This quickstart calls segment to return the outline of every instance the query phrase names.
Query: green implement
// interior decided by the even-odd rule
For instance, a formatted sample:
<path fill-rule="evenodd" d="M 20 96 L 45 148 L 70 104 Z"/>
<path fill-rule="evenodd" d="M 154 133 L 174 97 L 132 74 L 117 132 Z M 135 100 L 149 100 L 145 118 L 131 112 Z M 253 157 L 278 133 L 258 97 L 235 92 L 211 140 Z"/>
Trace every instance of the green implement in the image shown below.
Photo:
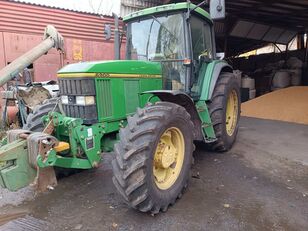
<path fill-rule="evenodd" d="M 29 164 L 27 145 L 27 141 L 22 139 L 17 140 L 12 142 L 0 148 L 0 181 L 1 187 L 6 188 L 11 191 L 16 191 L 34 182 L 36 175 L 36 170 Z"/>

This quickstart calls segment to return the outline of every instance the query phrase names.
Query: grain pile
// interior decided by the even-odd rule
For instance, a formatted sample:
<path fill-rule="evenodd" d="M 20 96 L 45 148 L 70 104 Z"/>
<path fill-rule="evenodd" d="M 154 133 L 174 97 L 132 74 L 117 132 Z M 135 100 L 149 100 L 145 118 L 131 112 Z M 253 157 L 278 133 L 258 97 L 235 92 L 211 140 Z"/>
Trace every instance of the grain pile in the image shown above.
<path fill-rule="evenodd" d="M 304 86 L 298 87 L 291 87 L 275 91 L 246 102 L 242 104 L 242 111 L 241 115 L 243 116 L 259 118 L 266 119 L 278 120 L 297 123 L 304 124 L 308 124 L 308 87 Z"/>

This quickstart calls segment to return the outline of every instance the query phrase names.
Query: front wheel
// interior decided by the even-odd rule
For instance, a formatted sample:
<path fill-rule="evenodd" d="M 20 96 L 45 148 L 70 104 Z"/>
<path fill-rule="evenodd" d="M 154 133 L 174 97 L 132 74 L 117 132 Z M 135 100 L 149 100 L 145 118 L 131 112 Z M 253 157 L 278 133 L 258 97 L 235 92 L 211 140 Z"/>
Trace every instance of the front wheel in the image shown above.
<path fill-rule="evenodd" d="M 112 163 L 114 176 L 113 181 L 116 187 L 128 205 L 143 212 L 149 212 L 155 214 L 161 211 L 166 211 L 169 205 L 174 204 L 177 198 L 181 197 L 190 177 L 190 170 L 192 162 L 193 143 L 194 133 L 193 124 L 187 111 L 179 105 L 167 102 L 160 102 L 138 110 L 134 116 L 128 118 L 128 124 L 125 128 L 120 130 L 120 141 L 114 146 L 115 158 Z"/>

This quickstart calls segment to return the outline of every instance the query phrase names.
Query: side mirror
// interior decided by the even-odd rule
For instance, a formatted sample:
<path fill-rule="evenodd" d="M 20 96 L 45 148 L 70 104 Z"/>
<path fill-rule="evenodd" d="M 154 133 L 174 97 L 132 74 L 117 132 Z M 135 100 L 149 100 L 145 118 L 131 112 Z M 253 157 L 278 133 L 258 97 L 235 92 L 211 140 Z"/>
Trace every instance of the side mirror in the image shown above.
<path fill-rule="evenodd" d="M 210 15 L 213 20 L 224 19 L 225 17 L 225 0 L 210 0 Z"/>

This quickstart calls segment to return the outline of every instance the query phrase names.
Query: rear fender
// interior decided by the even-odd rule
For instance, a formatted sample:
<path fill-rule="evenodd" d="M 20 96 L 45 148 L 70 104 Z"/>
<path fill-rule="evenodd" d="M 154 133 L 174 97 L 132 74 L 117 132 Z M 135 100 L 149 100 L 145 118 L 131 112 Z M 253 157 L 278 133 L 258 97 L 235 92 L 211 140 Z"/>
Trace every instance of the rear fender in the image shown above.
<path fill-rule="evenodd" d="M 207 101 L 211 99 L 215 87 L 218 79 L 221 72 L 232 72 L 233 70 L 232 68 L 226 61 L 222 60 L 215 60 L 208 64 L 206 72 L 203 81 L 201 93 L 200 100 L 205 101 Z"/>

